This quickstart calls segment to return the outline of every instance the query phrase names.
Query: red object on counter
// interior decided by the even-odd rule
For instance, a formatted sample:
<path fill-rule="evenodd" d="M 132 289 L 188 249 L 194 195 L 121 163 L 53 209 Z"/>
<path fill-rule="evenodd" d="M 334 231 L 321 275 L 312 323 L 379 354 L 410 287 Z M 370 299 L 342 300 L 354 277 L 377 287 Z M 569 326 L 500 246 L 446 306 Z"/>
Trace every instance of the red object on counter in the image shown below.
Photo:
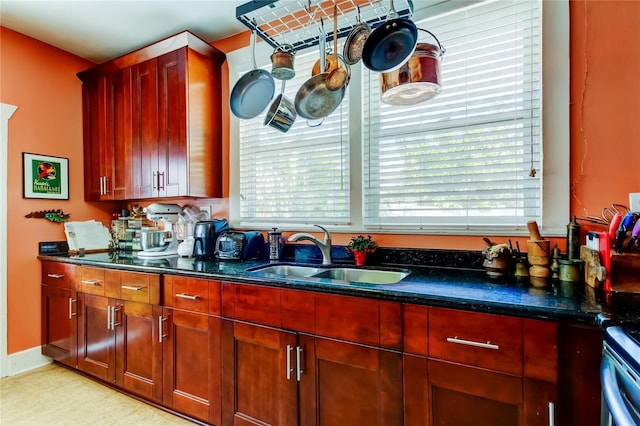
<path fill-rule="evenodd" d="M 601 261 L 607 272 L 607 276 L 603 284 L 604 291 L 611 292 L 611 282 L 610 278 L 611 270 L 611 243 L 612 239 L 610 233 L 604 232 L 598 232 L 599 236 L 599 252 L 601 257 Z"/>

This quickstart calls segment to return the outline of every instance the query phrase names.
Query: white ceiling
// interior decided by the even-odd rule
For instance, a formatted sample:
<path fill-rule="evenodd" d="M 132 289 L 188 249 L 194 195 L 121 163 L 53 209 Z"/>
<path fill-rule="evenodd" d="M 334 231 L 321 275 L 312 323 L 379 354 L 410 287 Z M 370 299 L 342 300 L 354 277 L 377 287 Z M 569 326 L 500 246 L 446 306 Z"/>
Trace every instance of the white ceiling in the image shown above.
<path fill-rule="evenodd" d="M 97 63 L 101 63 L 185 30 L 189 30 L 209 43 L 244 31 L 246 27 L 235 18 L 235 7 L 249 0 L 97 0 L 0 0 L 0 25 Z"/>

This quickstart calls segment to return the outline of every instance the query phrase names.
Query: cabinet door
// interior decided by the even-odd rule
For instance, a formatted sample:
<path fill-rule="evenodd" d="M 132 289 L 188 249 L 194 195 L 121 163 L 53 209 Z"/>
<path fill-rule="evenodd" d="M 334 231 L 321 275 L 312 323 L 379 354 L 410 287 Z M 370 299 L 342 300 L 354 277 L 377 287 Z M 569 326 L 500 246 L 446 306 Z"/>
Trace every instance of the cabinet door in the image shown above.
<path fill-rule="evenodd" d="M 118 200 L 126 200 L 133 196 L 132 178 L 131 171 L 132 146 L 132 71 L 130 67 L 118 71 L 112 77 L 111 82 L 113 117 L 113 134 L 112 138 L 113 142 L 112 154 L 113 158 L 113 170 L 110 188 L 113 194 L 113 199 Z"/>
<path fill-rule="evenodd" d="M 52 286 L 42 285 L 42 298 L 41 302 L 42 310 L 42 353 L 52 358 L 57 361 L 74 368 L 77 366 L 77 311 L 78 307 L 77 294 L 74 290 Z"/>
<path fill-rule="evenodd" d="M 305 354 L 304 373 L 299 385 L 300 424 L 304 426 L 309 425 L 350 425 L 355 426 L 384 425 L 395 426 L 403 423 L 402 367 L 402 353 L 310 336 L 299 335 L 299 344 Z"/>
<path fill-rule="evenodd" d="M 188 195 L 187 152 L 187 119 L 186 90 L 187 86 L 186 75 L 186 47 L 158 57 L 159 115 L 158 156 L 159 192 L 160 196 L 183 196 Z M 202 179 L 210 179 L 203 171 Z"/>
<path fill-rule="evenodd" d="M 110 305 L 116 308 L 114 322 L 116 337 L 116 384 L 147 399 L 158 401 L 162 401 L 162 343 L 159 338 L 159 319 L 161 312 L 161 306 L 133 302 L 110 300 Z"/>
<path fill-rule="evenodd" d="M 441 361 L 429 360 L 428 365 L 429 389 L 432 426 L 448 425 L 465 426 L 516 426 L 523 425 L 523 382 L 520 377 L 479 368 Z"/>
<path fill-rule="evenodd" d="M 115 334 L 110 330 L 108 322 L 110 319 L 108 299 L 107 297 L 81 293 L 79 297 L 80 301 L 80 310 L 78 324 L 78 366 L 80 370 L 98 377 L 103 380 L 113 382 L 115 381 L 115 340 Z"/>
<path fill-rule="evenodd" d="M 296 334 L 278 329 L 239 322 L 224 321 L 223 326 L 223 424 L 242 426 L 251 425 L 297 425 L 297 383 L 295 371 L 295 356 Z M 287 371 L 288 366 L 294 370 Z"/>
<path fill-rule="evenodd" d="M 82 90 L 83 94 L 83 139 L 85 182 L 85 199 L 90 201 L 105 200 L 113 199 L 113 193 L 110 189 L 112 184 L 111 179 L 113 172 L 113 129 L 111 125 L 113 119 L 111 107 L 112 103 L 111 78 L 108 74 L 89 79 L 83 82 Z"/>
<path fill-rule="evenodd" d="M 220 318 L 202 314 L 164 308 L 163 315 L 164 323 L 161 330 L 163 342 L 164 389 L 163 404 L 174 410 L 215 425 L 221 424 L 221 387 L 220 338 Z"/>
<path fill-rule="evenodd" d="M 132 176 L 133 194 L 135 198 L 158 197 L 158 155 L 157 151 L 158 141 L 158 110 L 157 59 L 152 59 L 136 65 L 132 69 Z"/>

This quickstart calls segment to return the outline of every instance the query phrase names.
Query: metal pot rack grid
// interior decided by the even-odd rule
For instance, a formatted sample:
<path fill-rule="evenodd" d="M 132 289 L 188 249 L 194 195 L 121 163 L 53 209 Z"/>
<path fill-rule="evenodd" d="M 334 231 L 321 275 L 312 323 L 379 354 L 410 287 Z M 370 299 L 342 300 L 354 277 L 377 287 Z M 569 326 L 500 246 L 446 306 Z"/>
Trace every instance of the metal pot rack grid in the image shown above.
<path fill-rule="evenodd" d="M 333 41 L 333 22 L 334 0 L 254 0 L 236 7 L 236 18 L 274 48 L 281 44 L 291 44 L 296 51 L 317 45 L 321 19 L 324 23 L 324 30 L 329 40 Z M 337 0 L 338 29 L 337 38 L 346 37 L 354 26 L 358 24 L 358 13 L 362 22 L 367 22 L 372 29 L 382 24 L 386 19 L 389 9 L 389 0 Z M 394 0 L 394 8 L 400 17 L 411 17 L 414 11 L 412 0 Z"/>

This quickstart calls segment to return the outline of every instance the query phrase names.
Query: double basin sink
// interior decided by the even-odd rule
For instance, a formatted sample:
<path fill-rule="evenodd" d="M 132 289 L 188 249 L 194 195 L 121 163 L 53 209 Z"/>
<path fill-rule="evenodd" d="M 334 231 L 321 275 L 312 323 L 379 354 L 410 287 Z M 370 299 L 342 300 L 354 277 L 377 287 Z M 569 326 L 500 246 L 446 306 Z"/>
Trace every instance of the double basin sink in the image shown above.
<path fill-rule="evenodd" d="M 352 282 L 366 284 L 396 284 L 410 274 L 410 270 L 400 269 L 359 268 L 355 267 L 324 265 L 300 265 L 284 263 L 278 264 L 271 264 L 248 269 L 248 272 L 300 278 L 323 278 L 343 282 Z"/>

